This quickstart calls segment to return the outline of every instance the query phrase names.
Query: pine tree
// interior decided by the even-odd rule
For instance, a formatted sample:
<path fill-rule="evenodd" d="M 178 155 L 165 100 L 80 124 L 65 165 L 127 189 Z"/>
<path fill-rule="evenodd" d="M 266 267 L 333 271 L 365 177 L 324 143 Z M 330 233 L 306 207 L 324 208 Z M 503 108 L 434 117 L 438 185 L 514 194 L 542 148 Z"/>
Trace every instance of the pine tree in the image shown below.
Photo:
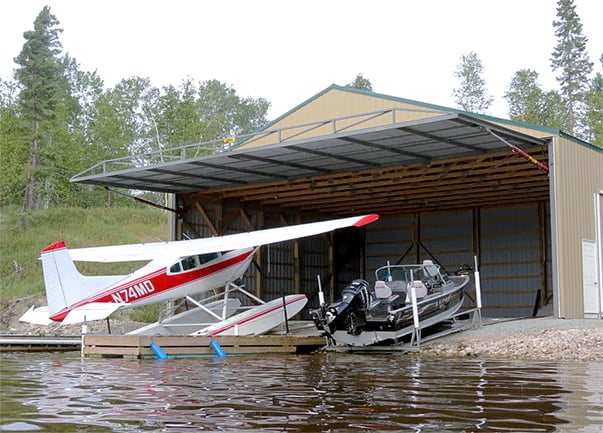
<path fill-rule="evenodd" d="M 493 101 L 493 97 L 488 93 L 485 80 L 482 78 L 483 68 L 481 61 L 476 52 L 469 52 L 471 53 L 462 55 L 461 60 L 454 75 L 461 80 L 461 87 L 453 90 L 453 96 L 458 106 L 467 111 L 484 114 L 487 112 Z"/>
<path fill-rule="evenodd" d="M 34 21 L 34 29 L 24 33 L 25 42 L 19 55 L 14 60 L 19 66 L 15 72 L 15 77 L 21 87 L 18 101 L 23 118 L 27 121 L 30 126 L 29 147 L 25 178 L 25 188 L 23 202 L 23 211 L 28 212 L 36 208 L 39 203 L 38 193 L 40 189 L 39 185 L 44 183 L 38 179 L 38 172 L 40 168 L 40 158 L 44 151 L 43 147 L 52 142 L 51 134 L 53 121 L 56 117 L 57 109 L 61 102 L 61 90 L 64 86 L 62 74 L 63 66 L 58 56 L 62 48 L 57 35 L 62 31 L 57 27 L 59 23 L 55 16 L 51 14 L 50 10 L 46 5 Z M 22 228 L 26 226 L 26 221 L 23 217 L 18 225 Z"/>
<path fill-rule="evenodd" d="M 591 143 L 603 148 L 603 74 L 599 71 L 593 79 L 586 97 L 587 112 L 586 116 L 587 122 L 587 138 Z M 600 58 L 600 62 L 603 70 L 603 53 Z"/>
<path fill-rule="evenodd" d="M 554 33 L 558 41 L 552 54 L 551 63 L 553 71 L 561 71 L 557 78 L 560 85 L 560 92 L 563 100 L 567 107 L 568 113 L 567 126 L 568 132 L 580 136 L 585 130 L 585 96 L 588 88 L 589 78 L 594 64 L 590 60 L 586 48 L 587 39 L 582 33 L 582 25 L 576 12 L 573 0 L 558 0 L 557 7 L 557 14 L 558 20 L 553 21 Z"/>

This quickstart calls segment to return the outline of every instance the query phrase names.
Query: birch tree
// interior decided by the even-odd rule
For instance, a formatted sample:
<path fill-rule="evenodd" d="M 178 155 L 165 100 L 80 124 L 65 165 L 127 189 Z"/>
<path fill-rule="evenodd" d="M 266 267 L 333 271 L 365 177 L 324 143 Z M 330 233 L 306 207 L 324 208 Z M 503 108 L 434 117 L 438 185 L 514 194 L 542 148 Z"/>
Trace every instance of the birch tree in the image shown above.
<path fill-rule="evenodd" d="M 461 60 L 454 75 L 461 80 L 460 87 L 453 90 L 453 96 L 457 105 L 465 111 L 486 114 L 493 102 L 493 96 L 488 93 L 485 80 L 482 76 L 483 72 L 483 66 L 476 52 L 470 52 L 470 53 L 462 55 Z"/>

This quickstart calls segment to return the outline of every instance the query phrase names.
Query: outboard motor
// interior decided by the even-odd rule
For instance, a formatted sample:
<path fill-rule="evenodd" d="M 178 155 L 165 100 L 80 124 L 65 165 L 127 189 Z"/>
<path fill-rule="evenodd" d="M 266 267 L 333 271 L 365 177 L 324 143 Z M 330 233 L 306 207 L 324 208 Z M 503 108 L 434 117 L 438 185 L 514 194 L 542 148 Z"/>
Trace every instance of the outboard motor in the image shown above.
<path fill-rule="evenodd" d="M 470 265 L 466 264 L 462 264 L 455 273 L 457 275 L 469 275 L 473 270 L 473 269 Z"/>
<path fill-rule="evenodd" d="M 358 335 L 361 331 L 361 327 L 365 322 L 365 311 L 373 299 L 368 281 L 360 280 L 355 280 L 343 289 L 342 294 L 342 298 L 328 305 L 323 305 L 320 309 L 312 311 L 312 318 L 317 328 L 324 331 L 329 335 L 334 333 L 337 329 L 344 330 L 353 335 Z"/>

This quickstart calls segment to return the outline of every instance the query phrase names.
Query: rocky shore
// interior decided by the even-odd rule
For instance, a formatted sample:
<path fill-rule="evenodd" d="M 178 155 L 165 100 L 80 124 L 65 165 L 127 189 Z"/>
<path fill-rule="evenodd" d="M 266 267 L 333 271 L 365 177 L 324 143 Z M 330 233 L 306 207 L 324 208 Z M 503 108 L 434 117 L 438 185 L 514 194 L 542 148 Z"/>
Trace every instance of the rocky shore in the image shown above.
<path fill-rule="evenodd" d="M 43 295 L 39 295 L 2 301 L 0 301 L 0 335 L 40 336 L 53 337 L 68 337 L 81 336 L 81 324 L 76 324 L 63 326 L 57 323 L 46 326 L 36 325 L 20 322 L 19 319 L 31 306 L 37 306 L 46 305 L 46 297 Z M 131 331 L 147 324 L 144 323 L 126 320 L 111 319 L 110 324 L 112 333 L 121 334 Z M 88 332 L 93 333 L 107 333 L 107 324 L 105 320 L 90 322 L 88 325 Z"/>
<path fill-rule="evenodd" d="M 486 320 L 482 326 L 475 329 L 471 329 L 423 344 L 418 352 L 425 355 L 444 356 L 460 356 L 546 360 L 562 360 L 603 361 L 603 320 L 591 319 L 557 319 L 549 317 L 505 320 Z"/>

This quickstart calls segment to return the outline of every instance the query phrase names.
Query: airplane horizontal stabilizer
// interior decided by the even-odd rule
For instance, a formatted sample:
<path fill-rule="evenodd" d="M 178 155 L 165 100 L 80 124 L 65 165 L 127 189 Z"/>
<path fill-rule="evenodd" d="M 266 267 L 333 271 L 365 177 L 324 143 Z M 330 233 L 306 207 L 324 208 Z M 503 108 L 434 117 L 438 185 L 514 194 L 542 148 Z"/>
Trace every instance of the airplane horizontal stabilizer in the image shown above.
<path fill-rule="evenodd" d="M 95 302 L 83 305 L 74 309 L 69 312 L 61 323 L 61 325 L 65 325 L 105 319 L 114 312 L 128 304 L 118 303 L 104 303 Z"/>
<path fill-rule="evenodd" d="M 49 318 L 49 311 L 47 306 L 44 306 L 36 308 L 32 305 L 19 319 L 19 321 L 33 324 L 46 326 L 54 322 Z"/>

